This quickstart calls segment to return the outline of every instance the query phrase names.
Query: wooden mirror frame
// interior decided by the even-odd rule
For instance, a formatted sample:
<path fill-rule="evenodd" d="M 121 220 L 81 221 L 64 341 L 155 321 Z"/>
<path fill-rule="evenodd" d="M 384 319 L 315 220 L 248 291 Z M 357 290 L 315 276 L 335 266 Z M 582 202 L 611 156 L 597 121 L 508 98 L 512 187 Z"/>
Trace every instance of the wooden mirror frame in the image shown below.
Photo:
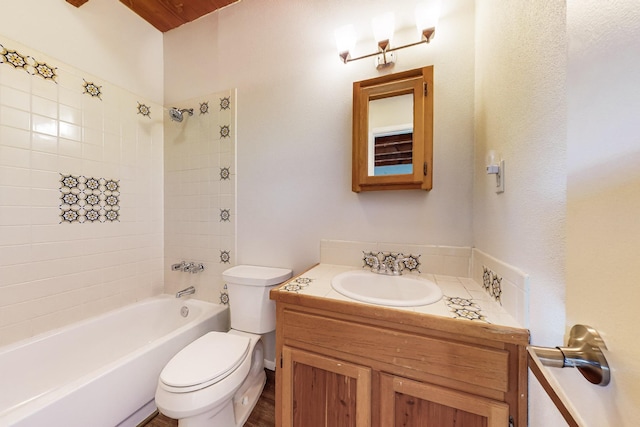
<path fill-rule="evenodd" d="M 353 83 L 353 125 L 352 158 L 352 191 L 357 192 L 366 191 L 420 189 L 429 191 L 432 187 L 433 139 L 433 66 L 420 68 Z M 414 102 L 413 109 L 413 120 L 412 173 L 406 174 L 373 176 L 368 174 L 369 101 L 401 95 L 413 93 Z"/>

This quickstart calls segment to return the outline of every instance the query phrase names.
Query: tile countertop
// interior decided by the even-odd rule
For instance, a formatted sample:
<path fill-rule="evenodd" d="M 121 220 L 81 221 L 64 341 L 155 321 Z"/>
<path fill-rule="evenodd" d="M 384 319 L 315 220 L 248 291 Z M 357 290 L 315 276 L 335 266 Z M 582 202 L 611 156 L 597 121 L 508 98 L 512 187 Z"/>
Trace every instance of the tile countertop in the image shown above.
<path fill-rule="evenodd" d="M 429 305 L 410 307 L 387 307 L 394 309 L 460 319 L 464 321 L 480 322 L 516 328 L 523 328 L 514 318 L 479 285 L 473 279 L 420 273 L 405 273 L 406 276 L 416 276 L 430 280 L 436 283 L 442 291 L 443 297 L 437 302 Z M 355 270 L 365 270 L 352 266 L 348 266 L 328 264 L 319 264 L 291 280 L 275 290 L 279 292 L 294 292 L 298 294 L 351 302 L 367 305 L 371 304 L 355 300 L 345 296 L 334 290 L 331 285 L 331 278 L 340 273 Z"/>

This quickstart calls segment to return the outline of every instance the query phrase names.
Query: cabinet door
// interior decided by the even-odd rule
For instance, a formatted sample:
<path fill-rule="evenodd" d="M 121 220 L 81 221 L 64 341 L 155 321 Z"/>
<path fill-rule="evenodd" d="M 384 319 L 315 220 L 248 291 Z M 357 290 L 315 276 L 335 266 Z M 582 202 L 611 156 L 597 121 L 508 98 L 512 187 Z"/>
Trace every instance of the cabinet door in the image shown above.
<path fill-rule="evenodd" d="M 507 427 L 509 423 L 509 409 L 508 404 L 481 397 L 456 391 L 442 387 L 385 374 L 381 374 L 380 405 L 381 426 L 389 427 Z"/>
<path fill-rule="evenodd" d="M 369 427 L 371 423 L 370 411 L 371 403 L 371 372 L 369 368 L 284 346 L 282 353 L 282 376 L 283 380 L 282 399 L 283 427 Z"/>

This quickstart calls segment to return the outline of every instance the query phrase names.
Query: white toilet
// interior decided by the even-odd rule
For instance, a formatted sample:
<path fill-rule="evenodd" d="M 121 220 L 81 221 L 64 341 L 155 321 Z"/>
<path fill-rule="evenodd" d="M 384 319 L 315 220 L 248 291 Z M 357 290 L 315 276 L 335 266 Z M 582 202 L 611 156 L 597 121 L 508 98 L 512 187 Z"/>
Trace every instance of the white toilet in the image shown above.
<path fill-rule="evenodd" d="M 167 416 L 178 420 L 179 427 L 240 427 L 245 423 L 262 392 L 266 379 L 264 371 L 264 346 L 260 335 L 275 330 L 275 303 L 269 300 L 269 290 L 291 277 L 292 271 L 288 269 L 240 265 L 222 272 L 228 288 L 232 330 L 228 332 L 211 332 L 199 338 L 184 348 L 170 360 L 161 372 L 156 391 L 155 402 L 160 412 Z"/>

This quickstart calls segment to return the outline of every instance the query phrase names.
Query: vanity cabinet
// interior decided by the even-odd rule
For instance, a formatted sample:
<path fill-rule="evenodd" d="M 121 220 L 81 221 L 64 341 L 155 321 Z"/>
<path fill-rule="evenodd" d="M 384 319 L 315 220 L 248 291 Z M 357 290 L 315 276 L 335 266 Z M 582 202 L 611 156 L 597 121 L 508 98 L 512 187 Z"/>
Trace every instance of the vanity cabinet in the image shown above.
<path fill-rule="evenodd" d="M 271 294 L 277 305 L 276 354 L 276 425 L 284 427 L 393 427 L 460 427 L 525 427 L 527 423 L 527 393 L 526 348 L 529 333 L 525 330 L 388 308 L 274 290 Z"/>

